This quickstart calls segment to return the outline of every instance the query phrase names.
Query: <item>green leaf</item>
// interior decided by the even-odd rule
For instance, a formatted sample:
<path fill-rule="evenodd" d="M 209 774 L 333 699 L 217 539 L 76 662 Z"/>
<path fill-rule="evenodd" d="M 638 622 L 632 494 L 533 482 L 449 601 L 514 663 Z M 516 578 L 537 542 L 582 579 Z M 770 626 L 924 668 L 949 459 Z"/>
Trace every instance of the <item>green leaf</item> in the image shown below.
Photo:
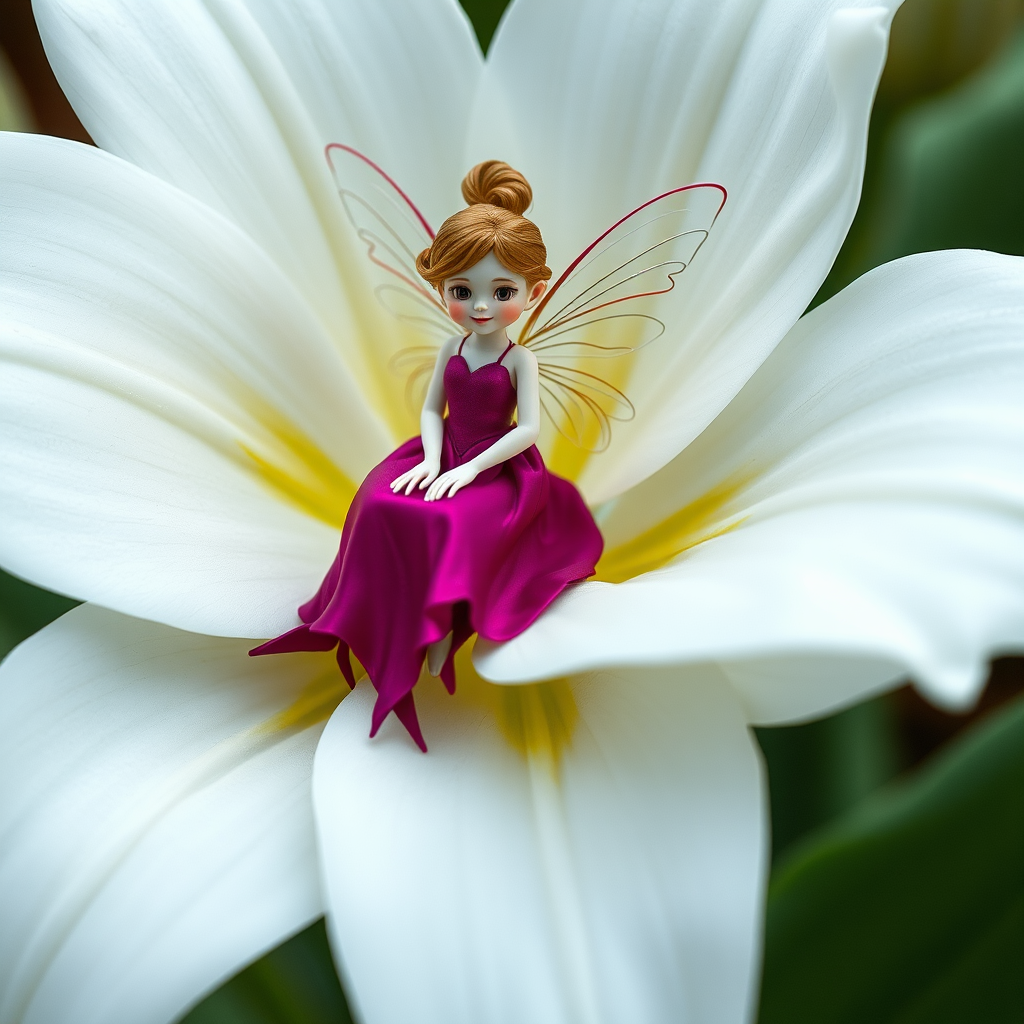
<path fill-rule="evenodd" d="M 855 222 L 830 274 L 812 304 L 817 305 L 875 266 L 911 253 L 950 248 L 979 248 L 1024 256 L 1024 34 L 1022 30 L 995 60 L 948 92 L 899 111 L 881 105 L 873 111 L 863 198 Z"/>
<path fill-rule="evenodd" d="M 35 587 L 0 570 L 0 658 L 6 655 L 14 646 L 76 605 L 77 601 Z"/>
<path fill-rule="evenodd" d="M 765 758 L 770 783 L 773 859 L 777 859 L 792 844 L 811 830 L 827 823 L 847 811 L 897 773 L 905 760 L 899 737 L 892 697 L 885 695 L 852 707 L 832 716 L 802 725 L 757 729 L 756 734 Z"/>
<path fill-rule="evenodd" d="M 1024 700 L 1019 700 L 974 728 L 918 773 L 878 791 L 853 812 L 800 845 L 779 866 L 770 884 L 760 1024 L 1008 1024 L 1024 1020 L 1024 833 Z"/>
<path fill-rule="evenodd" d="M 916 252 L 959 247 L 982 248 L 1024 256 L 1024 33 L 1020 34 L 1002 58 L 953 92 L 909 112 L 893 127 L 887 171 L 888 193 L 879 207 L 876 250 L 879 262 Z"/>
<path fill-rule="evenodd" d="M 482 51 L 486 54 L 495 31 L 504 12 L 510 0 L 459 0 L 460 3 L 473 25 Z"/>
<path fill-rule="evenodd" d="M 20 82 L 10 62 L 2 50 L 0 50 L 0 130 L 28 132 L 36 130 L 28 101 Z"/>
<path fill-rule="evenodd" d="M 332 962 L 324 922 L 320 920 L 241 972 L 199 1004 L 183 1018 L 180 1024 L 352 1024 L 352 1018 Z"/>

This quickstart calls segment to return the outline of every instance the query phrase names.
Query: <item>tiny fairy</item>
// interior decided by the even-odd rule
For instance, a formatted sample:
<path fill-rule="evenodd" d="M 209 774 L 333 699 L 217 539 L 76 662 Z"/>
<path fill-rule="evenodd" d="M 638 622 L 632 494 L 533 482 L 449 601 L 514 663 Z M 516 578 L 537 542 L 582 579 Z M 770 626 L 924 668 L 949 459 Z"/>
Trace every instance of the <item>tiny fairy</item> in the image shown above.
<path fill-rule="evenodd" d="M 338 648 L 338 662 L 349 684 L 355 685 L 348 652 L 361 662 L 378 694 L 372 717 L 371 736 L 392 710 L 421 749 L 426 750 L 412 695 L 423 663 L 454 693 L 454 654 L 473 633 L 498 643 L 524 631 L 566 587 L 593 574 L 602 550 L 602 536 L 580 494 L 570 482 L 548 472 L 536 446 L 541 424 L 541 381 L 537 358 L 530 349 L 509 339 L 507 329 L 541 301 L 551 277 L 540 229 L 523 215 L 533 198 L 527 179 L 506 164 L 491 159 L 472 168 L 461 186 L 468 207 L 448 218 L 415 262 L 420 275 L 438 291 L 448 317 L 466 332 L 443 341 L 437 354 L 421 412 L 421 435 L 406 442 L 366 475 L 349 509 L 336 558 L 315 596 L 298 610 L 303 624 L 249 652 L 254 655 Z"/>
<path fill-rule="evenodd" d="M 523 632 L 566 587 L 593 574 L 604 544 L 598 527 L 574 484 L 548 472 L 536 444 L 543 414 L 563 437 L 587 452 L 599 453 L 610 445 L 612 421 L 631 420 L 635 410 L 625 393 L 602 376 L 600 359 L 625 359 L 665 333 L 657 310 L 706 239 L 726 200 L 725 188 L 710 182 L 677 187 L 650 199 L 616 221 L 573 260 L 550 288 L 546 249 L 537 225 L 524 216 L 533 196 L 525 177 L 501 161 L 489 160 L 471 169 L 461 188 L 468 206 L 447 219 L 436 234 L 408 195 L 373 161 L 347 145 L 331 144 L 326 150 L 344 208 L 379 282 L 374 290 L 381 304 L 428 342 L 400 353 L 394 364 L 406 369 L 408 395 L 427 380 L 419 436 L 406 442 L 367 475 L 348 510 L 337 557 L 313 599 L 298 608 L 302 624 L 249 652 L 254 655 L 338 648 L 338 663 L 350 687 L 355 685 L 349 654 L 355 653 L 377 691 L 371 737 L 392 710 L 421 749 L 426 750 L 412 695 L 423 663 L 454 693 L 454 654 L 474 634 L 501 643 Z M 529 310 L 515 341 L 507 331 Z"/>

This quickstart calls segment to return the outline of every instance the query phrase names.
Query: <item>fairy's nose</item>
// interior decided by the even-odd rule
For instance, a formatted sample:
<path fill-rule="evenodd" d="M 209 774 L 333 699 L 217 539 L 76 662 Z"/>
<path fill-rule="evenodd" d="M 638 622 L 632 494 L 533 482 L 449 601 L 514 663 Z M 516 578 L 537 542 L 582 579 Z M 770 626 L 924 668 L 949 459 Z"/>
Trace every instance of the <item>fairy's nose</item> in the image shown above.
<path fill-rule="evenodd" d="M 473 308 L 478 311 L 485 311 L 488 307 L 488 305 L 485 298 L 481 296 L 477 300 Z"/>

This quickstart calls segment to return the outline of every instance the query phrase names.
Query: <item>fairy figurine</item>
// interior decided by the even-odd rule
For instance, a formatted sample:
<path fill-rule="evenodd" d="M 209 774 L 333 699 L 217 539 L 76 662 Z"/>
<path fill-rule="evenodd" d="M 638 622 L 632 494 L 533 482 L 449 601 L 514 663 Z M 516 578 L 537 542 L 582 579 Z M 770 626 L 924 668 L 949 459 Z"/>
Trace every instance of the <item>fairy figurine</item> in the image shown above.
<path fill-rule="evenodd" d="M 461 185 L 467 207 L 448 218 L 435 234 L 403 191 L 370 160 L 347 146 L 331 145 L 328 152 L 346 210 L 374 265 L 384 273 L 377 297 L 398 316 L 436 335 L 438 343 L 411 352 L 410 384 L 428 379 L 420 417 L 421 435 L 407 441 L 368 473 L 349 508 L 336 557 L 316 594 L 297 610 L 302 624 L 250 651 L 254 655 L 338 648 L 337 659 L 349 686 L 355 685 L 349 654 L 354 653 L 377 692 L 370 735 L 393 710 L 418 746 L 426 750 L 412 695 L 423 665 L 455 693 L 454 654 L 474 634 L 497 643 L 523 633 L 565 588 L 592 575 L 602 552 L 602 535 L 575 485 L 549 472 L 537 447 L 543 410 L 571 441 L 597 451 L 608 444 L 610 420 L 630 418 L 632 407 L 624 394 L 584 366 L 589 358 L 626 355 L 659 335 L 664 326 L 636 301 L 666 293 L 707 235 L 708 226 L 695 225 L 691 190 L 720 190 L 698 219 L 713 220 L 725 199 L 721 186 L 688 186 L 658 197 L 621 220 L 585 250 L 550 289 L 546 250 L 539 228 L 524 215 L 533 198 L 526 177 L 502 162 L 490 159 L 472 168 Z M 543 308 L 571 280 L 567 301 L 542 319 Z M 507 332 L 528 309 L 533 311 L 515 342 Z M 631 308 L 608 312 L 626 300 Z"/>

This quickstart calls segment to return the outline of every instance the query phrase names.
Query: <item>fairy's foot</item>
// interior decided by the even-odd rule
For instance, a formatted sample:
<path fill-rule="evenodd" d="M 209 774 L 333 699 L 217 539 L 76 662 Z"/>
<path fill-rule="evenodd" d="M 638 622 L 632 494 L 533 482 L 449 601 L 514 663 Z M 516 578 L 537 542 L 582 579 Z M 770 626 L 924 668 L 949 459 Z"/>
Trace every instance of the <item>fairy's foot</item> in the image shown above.
<path fill-rule="evenodd" d="M 427 668 L 430 675 L 436 677 L 440 675 L 452 645 L 452 633 L 450 632 L 446 637 L 430 645 L 427 649 Z"/>

